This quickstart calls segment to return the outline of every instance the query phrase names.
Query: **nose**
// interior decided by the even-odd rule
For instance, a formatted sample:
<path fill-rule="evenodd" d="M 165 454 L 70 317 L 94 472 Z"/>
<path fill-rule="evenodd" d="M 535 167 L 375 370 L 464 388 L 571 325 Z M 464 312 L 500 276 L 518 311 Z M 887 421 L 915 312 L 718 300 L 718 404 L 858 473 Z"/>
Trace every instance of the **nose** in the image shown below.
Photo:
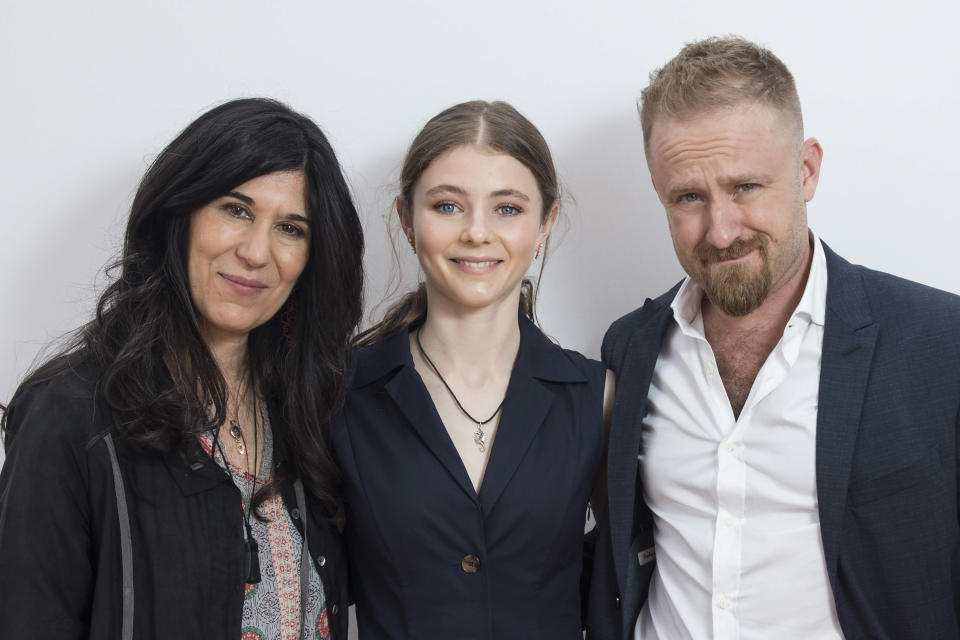
<path fill-rule="evenodd" d="M 728 247 L 742 235 L 743 227 L 740 213 L 736 204 L 719 199 L 712 199 L 707 214 L 707 230 L 705 239 L 712 246 L 722 249 Z"/>
<path fill-rule="evenodd" d="M 267 262 L 270 252 L 270 229 L 268 225 L 260 225 L 254 224 L 247 229 L 237 246 L 236 250 L 237 256 L 251 268 L 255 268 L 263 266 Z"/>
<path fill-rule="evenodd" d="M 468 244 L 482 244 L 489 242 L 491 234 L 489 217 L 482 208 L 474 207 L 465 219 L 465 225 L 461 237 L 461 241 Z"/>

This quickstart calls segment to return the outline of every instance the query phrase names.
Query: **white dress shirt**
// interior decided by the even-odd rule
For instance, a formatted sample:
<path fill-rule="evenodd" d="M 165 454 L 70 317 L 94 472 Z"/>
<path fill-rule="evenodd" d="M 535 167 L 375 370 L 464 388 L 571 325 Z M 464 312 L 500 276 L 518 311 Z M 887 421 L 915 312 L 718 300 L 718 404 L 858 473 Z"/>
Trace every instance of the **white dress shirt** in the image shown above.
<path fill-rule="evenodd" d="M 644 498 L 654 515 L 656 566 L 647 601 L 636 623 L 636 640 L 726 639 L 765 640 L 842 638 L 826 570 L 821 538 L 815 475 L 815 438 L 827 281 L 826 259 L 818 238 L 811 235 L 815 252 L 805 290 L 780 339 L 758 373 L 739 417 L 735 418 L 702 326 L 700 287 L 687 278 L 672 304 L 674 318 L 664 339 L 648 394 L 648 411 L 643 423 L 643 452 L 640 459 Z"/>

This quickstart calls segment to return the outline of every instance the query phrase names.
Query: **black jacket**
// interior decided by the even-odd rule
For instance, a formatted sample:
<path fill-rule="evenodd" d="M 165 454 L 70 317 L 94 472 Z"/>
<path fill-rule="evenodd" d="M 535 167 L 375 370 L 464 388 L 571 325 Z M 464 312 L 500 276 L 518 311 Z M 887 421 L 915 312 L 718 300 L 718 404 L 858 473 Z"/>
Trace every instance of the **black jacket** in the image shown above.
<path fill-rule="evenodd" d="M 241 494 L 226 473 L 198 449 L 195 455 L 136 452 L 112 434 L 111 412 L 96 392 L 99 375 L 92 367 L 80 367 L 21 390 L 9 406 L 6 462 L 0 472 L 0 579 L 4 585 L 0 605 L 0 636 L 21 639 L 48 638 L 121 638 L 124 596 L 121 527 L 129 521 L 133 595 L 133 635 L 137 640 L 168 638 L 239 639 L 245 588 Z M 322 516 L 322 507 L 308 495 L 305 500 L 308 544 L 324 585 L 332 639 L 345 639 L 347 623 L 347 576 L 342 543 L 337 529 Z M 128 517 L 122 517 L 108 443 L 115 445 Z M 292 520 L 302 533 L 304 520 L 292 488 L 283 495 Z M 278 470 L 288 462 L 281 447 L 283 425 L 273 410 L 270 418 L 276 435 Z"/>

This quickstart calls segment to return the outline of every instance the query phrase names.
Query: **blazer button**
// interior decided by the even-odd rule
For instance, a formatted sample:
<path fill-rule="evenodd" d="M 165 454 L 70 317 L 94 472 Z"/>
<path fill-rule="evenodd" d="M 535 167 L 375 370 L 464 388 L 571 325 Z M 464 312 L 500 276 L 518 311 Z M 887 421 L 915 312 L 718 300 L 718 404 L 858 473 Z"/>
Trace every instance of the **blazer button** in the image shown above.
<path fill-rule="evenodd" d="M 615 602 L 614 603 L 615 609 L 619 610 L 621 605 L 621 600 L 619 595 L 618 594 L 615 598 Z"/>
<path fill-rule="evenodd" d="M 339 610 L 338 605 L 334 602 L 330 608 L 330 613 L 333 615 L 337 615 Z"/>
<path fill-rule="evenodd" d="M 323 567 L 326 563 L 326 559 L 324 555 L 319 555 L 316 560 L 318 565 L 318 566 Z"/>
<path fill-rule="evenodd" d="M 480 567 L 480 561 L 478 557 L 472 554 L 468 554 L 461 560 L 461 568 L 465 573 L 474 574 L 478 572 Z"/>

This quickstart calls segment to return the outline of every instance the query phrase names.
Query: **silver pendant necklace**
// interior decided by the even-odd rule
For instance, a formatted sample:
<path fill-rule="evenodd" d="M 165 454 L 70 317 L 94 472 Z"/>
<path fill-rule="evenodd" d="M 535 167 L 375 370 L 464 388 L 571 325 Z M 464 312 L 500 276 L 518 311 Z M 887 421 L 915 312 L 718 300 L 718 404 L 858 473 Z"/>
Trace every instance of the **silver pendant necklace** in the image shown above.
<path fill-rule="evenodd" d="M 486 451 L 486 435 L 483 429 L 484 426 L 492 421 L 500 412 L 505 402 L 505 396 L 491 416 L 485 420 L 479 420 L 471 415 L 462 405 L 434 363 L 425 352 L 420 339 L 420 329 L 418 329 L 415 336 L 416 342 L 420 353 L 444 386 L 456 405 L 463 415 L 476 424 L 476 429 L 474 432 L 474 442 L 482 454 Z"/>

